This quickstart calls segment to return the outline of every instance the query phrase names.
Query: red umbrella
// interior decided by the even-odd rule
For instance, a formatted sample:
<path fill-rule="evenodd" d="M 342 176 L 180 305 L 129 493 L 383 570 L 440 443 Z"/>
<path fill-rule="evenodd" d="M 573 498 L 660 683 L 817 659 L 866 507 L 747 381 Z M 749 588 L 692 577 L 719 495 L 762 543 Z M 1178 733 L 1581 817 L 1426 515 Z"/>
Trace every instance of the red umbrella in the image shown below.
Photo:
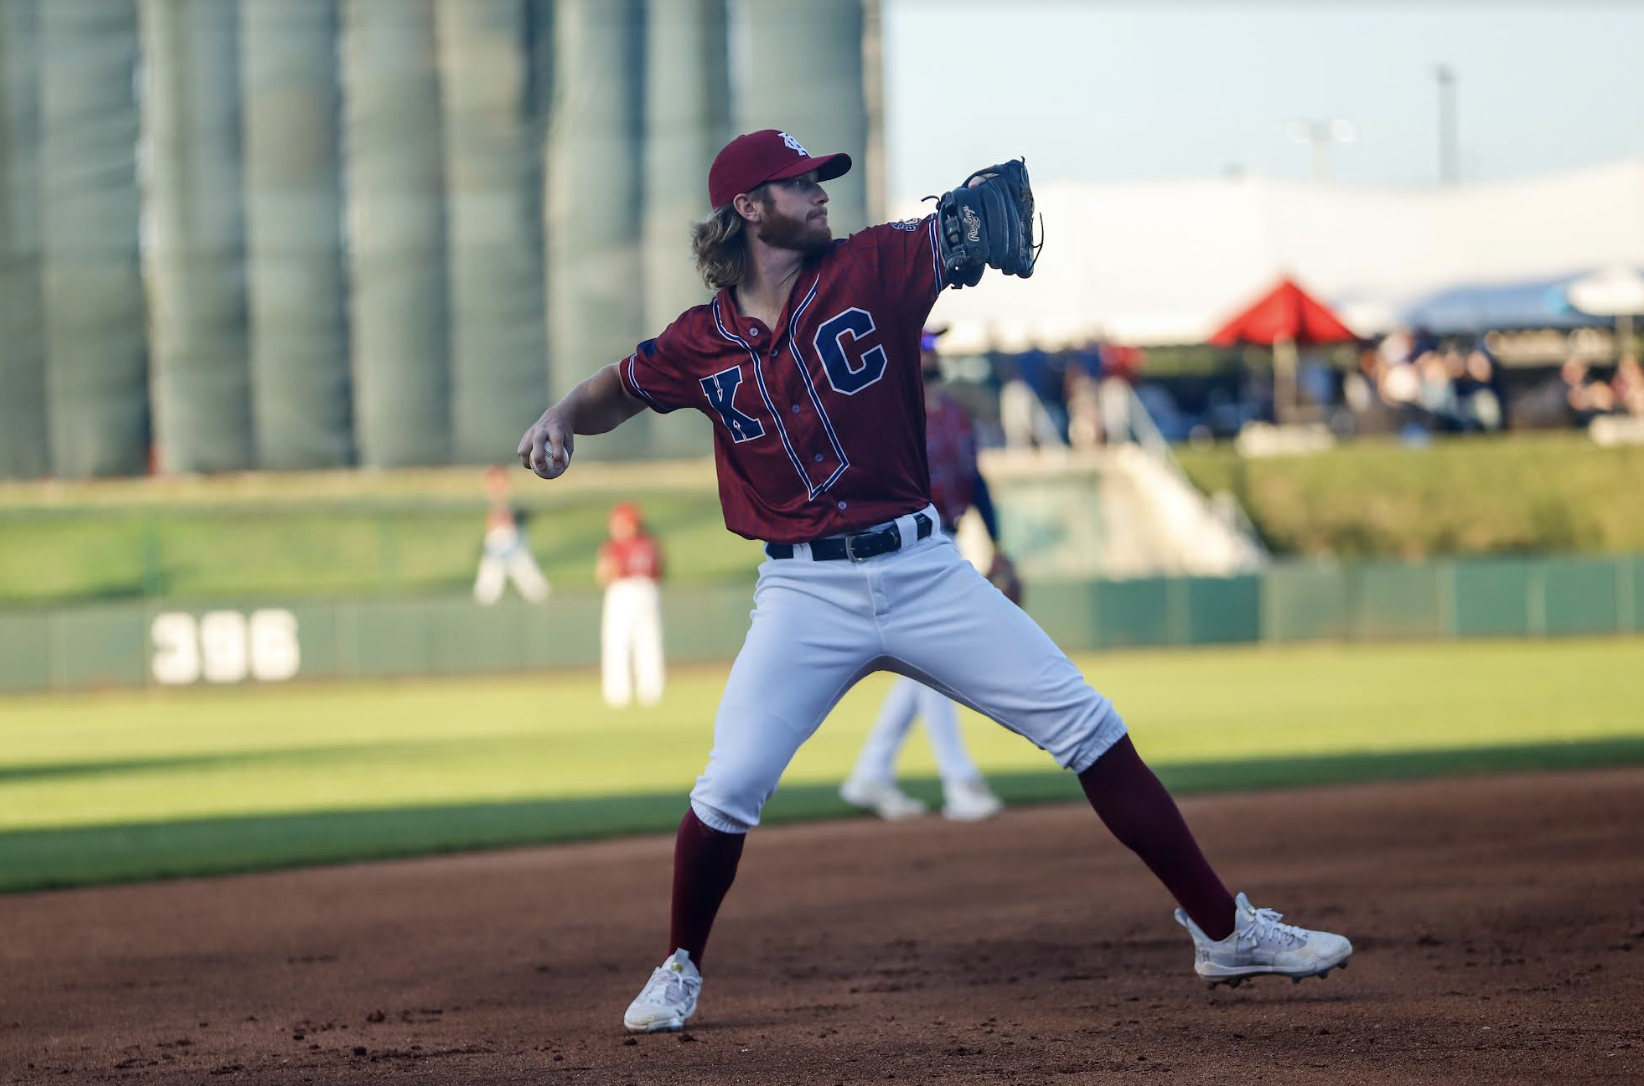
<path fill-rule="evenodd" d="M 1211 345 L 1226 347 L 1241 343 L 1269 345 L 1285 341 L 1304 346 L 1341 342 L 1356 338 L 1354 334 L 1327 306 L 1310 295 L 1287 276 L 1252 304 L 1224 324 L 1209 340 Z"/>
<path fill-rule="evenodd" d="M 1241 343 L 1273 346 L 1275 414 L 1280 422 L 1292 421 L 1295 405 L 1296 346 L 1309 346 L 1353 340 L 1356 336 L 1329 308 L 1306 292 L 1290 278 L 1285 277 L 1274 287 L 1222 326 L 1208 341 L 1213 346 L 1229 347 Z"/>

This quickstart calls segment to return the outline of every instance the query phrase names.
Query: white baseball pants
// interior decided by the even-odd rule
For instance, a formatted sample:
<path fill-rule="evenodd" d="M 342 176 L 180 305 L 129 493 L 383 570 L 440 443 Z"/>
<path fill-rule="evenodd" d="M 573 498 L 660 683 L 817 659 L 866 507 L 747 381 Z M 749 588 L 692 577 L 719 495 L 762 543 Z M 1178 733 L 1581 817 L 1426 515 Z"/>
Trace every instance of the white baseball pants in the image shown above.
<path fill-rule="evenodd" d="M 1035 622 L 988 583 L 939 530 L 919 541 L 912 514 L 897 519 L 901 549 L 865 560 L 813 560 L 806 545 L 795 545 L 792 559 L 767 559 L 759 568 L 751 627 L 732 669 L 716 717 L 713 749 L 691 795 L 692 807 L 702 822 L 724 832 L 742 832 L 758 824 L 760 813 L 794 754 L 851 686 L 874 670 L 892 670 L 923 683 L 1028 738 L 1064 767 L 1081 773 L 1125 734 L 1125 726 L 1109 700 L 1087 684 L 1080 672 Z M 923 512 L 935 522 L 934 507 Z"/>
<path fill-rule="evenodd" d="M 645 576 L 617 579 L 607 587 L 603 598 L 601 644 L 602 693 L 608 705 L 618 708 L 627 705 L 636 693 L 641 706 L 655 705 L 660 701 L 664 687 L 664 665 L 659 587 L 656 581 Z"/>
<path fill-rule="evenodd" d="M 500 599 L 507 581 L 512 580 L 524 598 L 533 603 L 541 603 L 549 596 L 550 586 L 528 549 L 522 545 L 502 554 L 486 553 L 481 560 L 473 589 L 474 600 L 482 605 L 493 605 Z"/>

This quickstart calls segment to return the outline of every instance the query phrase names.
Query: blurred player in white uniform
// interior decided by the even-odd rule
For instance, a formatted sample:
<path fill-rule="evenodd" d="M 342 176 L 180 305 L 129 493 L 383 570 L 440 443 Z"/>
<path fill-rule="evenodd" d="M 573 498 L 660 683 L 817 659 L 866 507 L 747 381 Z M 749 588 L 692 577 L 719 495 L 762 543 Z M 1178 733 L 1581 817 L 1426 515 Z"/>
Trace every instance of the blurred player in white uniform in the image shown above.
<path fill-rule="evenodd" d="M 612 707 L 626 706 L 636 694 L 640 705 L 651 706 L 660 702 L 665 682 L 659 585 L 663 567 L 661 550 L 657 540 L 645 532 L 639 510 L 630 503 L 621 503 L 610 512 L 608 523 L 609 538 L 600 547 L 596 567 L 596 581 L 605 590 L 602 614 L 602 690 L 605 701 Z"/>
<path fill-rule="evenodd" d="M 902 791 L 896 784 L 895 759 L 916 718 L 922 718 L 943 786 L 943 815 L 952 820 L 977 821 L 992 817 L 1003 809 L 964 745 L 955 704 L 948 697 L 906 676 L 897 676 L 852 771 L 839 790 L 843 800 L 894 821 L 924 815 L 926 804 Z M 997 550 L 998 528 L 991 495 L 977 465 L 976 445 L 970 416 L 956 398 L 941 386 L 936 343 L 942 329 L 924 331 L 921 342 L 921 364 L 925 383 L 927 455 L 932 499 L 946 533 L 954 537 L 960 517 L 974 507 L 993 545 L 975 548 L 958 539 L 963 556 L 990 578 L 1011 574 L 1008 560 Z"/>
<path fill-rule="evenodd" d="M 473 590 L 475 601 L 488 607 L 499 600 L 510 579 L 524 598 L 533 603 L 542 603 L 550 593 L 550 586 L 531 552 L 524 533 L 524 512 L 511 503 L 511 481 L 501 466 L 492 466 L 485 471 L 485 487 L 490 504 L 487 512 L 482 554 Z"/>

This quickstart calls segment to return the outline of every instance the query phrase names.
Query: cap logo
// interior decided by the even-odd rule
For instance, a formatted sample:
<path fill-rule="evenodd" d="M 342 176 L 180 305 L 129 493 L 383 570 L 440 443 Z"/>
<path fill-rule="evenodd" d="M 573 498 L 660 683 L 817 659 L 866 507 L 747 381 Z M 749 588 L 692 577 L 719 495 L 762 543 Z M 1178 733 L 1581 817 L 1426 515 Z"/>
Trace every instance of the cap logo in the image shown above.
<path fill-rule="evenodd" d="M 793 137 L 785 132 L 781 132 L 780 135 L 785 145 L 802 157 L 811 157 L 808 151 Z"/>

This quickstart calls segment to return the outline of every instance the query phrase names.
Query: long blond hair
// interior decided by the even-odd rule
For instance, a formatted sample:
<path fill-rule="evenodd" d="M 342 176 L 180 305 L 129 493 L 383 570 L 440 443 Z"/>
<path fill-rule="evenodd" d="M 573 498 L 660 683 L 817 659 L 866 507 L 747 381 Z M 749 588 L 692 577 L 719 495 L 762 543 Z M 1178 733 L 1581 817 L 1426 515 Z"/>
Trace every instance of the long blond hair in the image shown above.
<path fill-rule="evenodd" d="M 707 287 L 716 290 L 738 285 L 746 276 L 748 255 L 747 222 L 736 209 L 733 202 L 716 209 L 709 217 L 692 225 L 692 245 L 698 271 Z M 769 192 L 765 185 L 760 185 L 748 194 L 769 208 Z"/>

